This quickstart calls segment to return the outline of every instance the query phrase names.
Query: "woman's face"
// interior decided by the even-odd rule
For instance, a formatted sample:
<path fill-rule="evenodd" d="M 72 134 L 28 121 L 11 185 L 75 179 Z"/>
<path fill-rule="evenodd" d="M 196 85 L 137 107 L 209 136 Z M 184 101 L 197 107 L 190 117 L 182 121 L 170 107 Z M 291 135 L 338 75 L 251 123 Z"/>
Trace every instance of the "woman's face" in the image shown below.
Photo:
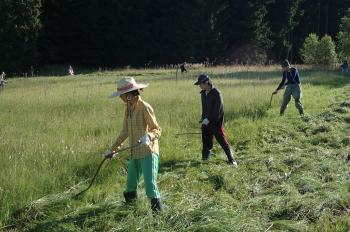
<path fill-rule="evenodd" d="M 126 93 L 121 95 L 120 94 L 120 99 L 121 97 L 122 101 L 126 103 L 131 100 L 131 96 L 130 95 L 132 94 L 128 93 Z"/>
<path fill-rule="evenodd" d="M 204 91 L 208 89 L 209 87 L 208 81 L 207 81 L 203 83 L 200 83 L 199 87 L 203 90 L 204 90 Z"/>
<path fill-rule="evenodd" d="M 127 103 L 131 101 L 137 97 L 135 96 L 131 93 L 129 93 L 131 92 L 120 95 L 120 97 L 123 101 L 123 102 Z"/>

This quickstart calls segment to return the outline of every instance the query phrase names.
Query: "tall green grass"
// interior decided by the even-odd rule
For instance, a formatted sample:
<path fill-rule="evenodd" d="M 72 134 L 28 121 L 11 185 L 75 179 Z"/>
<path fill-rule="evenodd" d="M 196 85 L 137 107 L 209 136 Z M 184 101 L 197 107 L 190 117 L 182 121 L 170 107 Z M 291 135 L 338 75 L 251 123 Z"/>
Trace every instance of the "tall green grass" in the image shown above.
<path fill-rule="evenodd" d="M 175 79 L 175 70 L 162 69 L 154 70 L 122 70 L 110 72 L 99 72 L 71 77 L 42 77 L 23 79 L 11 79 L 0 95 L 0 226 L 13 223 L 21 230 L 50 231 L 131 231 L 135 230 L 148 231 L 158 230 L 169 231 L 179 230 L 202 231 L 262 231 L 272 225 L 271 230 L 316 230 L 326 227 L 328 231 L 345 231 L 350 223 L 345 211 L 350 207 L 348 156 L 350 142 L 347 133 L 350 114 L 347 107 L 339 105 L 349 99 L 348 91 L 349 77 L 330 71 L 301 70 L 306 118 L 299 117 L 292 101 L 284 117 L 278 115 L 282 93 L 274 96 L 271 110 L 268 106 L 271 94 L 281 79 L 281 72 L 275 67 L 218 67 L 209 69 L 197 68 Z M 160 142 L 161 158 L 159 181 L 160 189 L 164 199 L 165 211 L 161 216 L 153 220 L 142 187 L 137 207 L 127 207 L 122 204 L 122 192 L 125 181 L 127 154 L 122 154 L 117 159 L 109 161 L 98 176 L 97 182 L 82 199 L 74 200 L 63 194 L 73 187 L 80 188 L 93 174 L 102 158 L 101 154 L 109 148 L 121 127 L 124 107 L 120 99 L 107 99 L 108 95 L 115 89 L 115 81 L 126 75 L 132 75 L 139 81 L 149 82 L 150 86 L 144 90 L 142 97 L 153 106 L 159 123 L 163 130 Z M 175 136 L 185 132 L 199 132 L 200 102 L 199 88 L 193 85 L 198 73 L 208 73 L 224 96 L 226 131 L 240 166 L 235 171 L 225 164 L 225 158 L 219 146 L 215 145 L 214 150 L 215 155 L 208 166 L 200 163 L 201 136 Z"/>

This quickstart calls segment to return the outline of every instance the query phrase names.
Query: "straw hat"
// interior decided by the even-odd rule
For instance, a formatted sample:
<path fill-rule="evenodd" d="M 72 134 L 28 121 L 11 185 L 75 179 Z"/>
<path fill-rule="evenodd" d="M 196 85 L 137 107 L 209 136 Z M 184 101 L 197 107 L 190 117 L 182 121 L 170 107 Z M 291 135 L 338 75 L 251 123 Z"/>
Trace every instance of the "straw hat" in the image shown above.
<path fill-rule="evenodd" d="M 117 81 L 117 91 L 112 93 L 109 97 L 112 98 L 112 97 L 116 97 L 121 95 L 135 90 L 142 89 L 148 87 L 148 84 L 136 83 L 135 79 L 132 77 L 123 77 L 121 80 Z"/>

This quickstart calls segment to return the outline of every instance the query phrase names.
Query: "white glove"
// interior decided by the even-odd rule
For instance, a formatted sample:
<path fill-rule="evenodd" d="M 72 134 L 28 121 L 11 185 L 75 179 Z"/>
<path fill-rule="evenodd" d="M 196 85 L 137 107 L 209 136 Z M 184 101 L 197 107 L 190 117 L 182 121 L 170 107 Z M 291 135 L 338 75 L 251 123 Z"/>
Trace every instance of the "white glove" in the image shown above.
<path fill-rule="evenodd" d="M 109 150 L 105 152 L 104 155 L 105 158 L 113 158 L 119 153 L 117 153 L 114 151 Z"/>
<path fill-rule="evenodd" d="M 143 145 L 148 146 L 149 145 L 151 141 L 149 136 L 147 135 L 149 134 L 146 134 L 142 136 L 140 140 L 140 143 Z"/>
<path fill-rule="evenodd" d="M 203 118 L 202 125 L 203 125 L 207 126 L 209 123 L 209 121 L 206 117 L 204 120 Z"/>

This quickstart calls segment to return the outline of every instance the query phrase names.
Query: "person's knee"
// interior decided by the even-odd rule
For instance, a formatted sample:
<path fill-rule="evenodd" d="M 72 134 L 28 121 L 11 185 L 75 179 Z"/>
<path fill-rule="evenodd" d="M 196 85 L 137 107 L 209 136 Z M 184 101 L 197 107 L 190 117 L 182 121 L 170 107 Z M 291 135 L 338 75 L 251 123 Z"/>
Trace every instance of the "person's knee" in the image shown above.
<path fill-rule="evenodd" d="M 301 104 L 300 98 L 295 98 L 295 104 Z"/>
<path fill-rule="evenodd" d="M 288 106 L 288 104 L 282 104 L 280 108 L 280 111 L 284 111 Z"/>

